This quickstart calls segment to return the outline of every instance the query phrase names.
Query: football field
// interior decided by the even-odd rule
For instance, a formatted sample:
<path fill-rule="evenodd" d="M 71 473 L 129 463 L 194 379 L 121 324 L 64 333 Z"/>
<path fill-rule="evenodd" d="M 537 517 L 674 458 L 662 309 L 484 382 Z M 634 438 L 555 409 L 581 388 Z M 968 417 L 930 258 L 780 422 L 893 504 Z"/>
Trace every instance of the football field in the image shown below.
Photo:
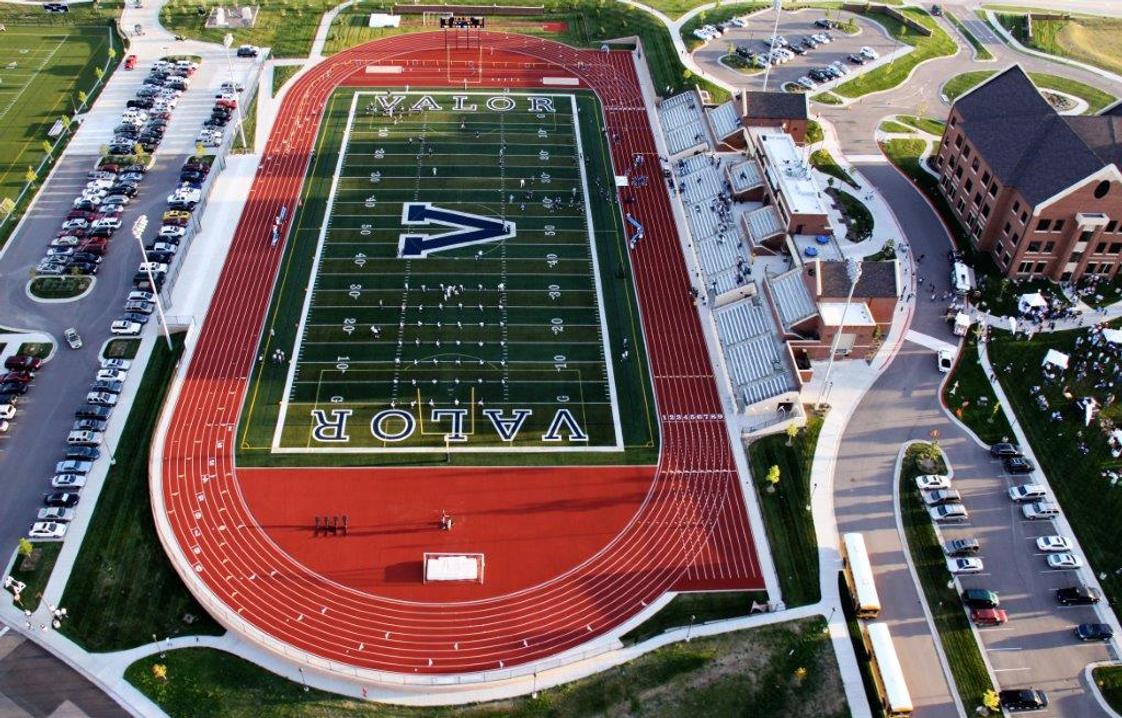
<path fill-rule="evenodd" d="M 604 176 L 588 177 L 575 94 L 431 91 L 399 92 L 353 91 L 338 99 L 334 112 L 343 128 L 338 151 L 318 159 L 332 161 L 322 208 L 301 208 L 302 217 L 314 213 L 320 222 L 301 221 L 293 230 L 295 241 L 315 246 L 291 341 L 264 341 L 260 373 L 284 374 L 268 448 L 274 453 L 621 452 L 625 446 L 616 373 L 639 362 L 634 331 L 612 338 L 604 295 L 605 274 L 623 267 L 602 268 L 596 241 L 620 242 L 616 225 L 598 239 L 594 208 L 615 193 Z"/>

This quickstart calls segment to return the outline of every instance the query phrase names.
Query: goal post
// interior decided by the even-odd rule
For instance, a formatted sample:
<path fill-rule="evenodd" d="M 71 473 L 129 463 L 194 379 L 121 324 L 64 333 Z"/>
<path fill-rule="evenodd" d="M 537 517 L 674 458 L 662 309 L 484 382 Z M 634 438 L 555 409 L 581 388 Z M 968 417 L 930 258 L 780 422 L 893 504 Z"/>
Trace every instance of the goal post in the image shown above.
<path fill-rule="evenodd" d="M 423 557 L 423 583 L 452 582 L 467 582 L 484 583 L 485 563 L 485 555 L 481 553 L 464 553 L 424 552 Z"/>

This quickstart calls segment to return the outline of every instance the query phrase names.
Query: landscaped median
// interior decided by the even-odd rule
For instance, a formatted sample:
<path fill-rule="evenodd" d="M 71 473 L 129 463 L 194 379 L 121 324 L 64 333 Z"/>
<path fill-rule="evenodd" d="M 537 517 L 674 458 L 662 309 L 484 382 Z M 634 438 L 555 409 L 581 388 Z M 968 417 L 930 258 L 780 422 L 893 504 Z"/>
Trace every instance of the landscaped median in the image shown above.
<path fill-rule="evenodd" d="M 958 694 L 968 714 L 972 714 L 977 707 L 982 705 L 983 697 L 993 686 L 979 646 L 946 565 L 946 559 L 933 523 L 915 485 L 915 477 L 922 474 L 947 472 L 947 466 L 941 450 L 935 444 L 916 442 L 905 448 L 899 468 L 899 508 L 908 550 L 925 599 L 953 677 Z"/>
<path fill-rule="evenodd" d="M 874 20 L 884 26 L 894 40 L 912 46 L 913 50 L 905 55 L 875 68 L 834 88 L 834 92 L 846 98 L 857 98 L 868 94 L 893 88 L 903 83 L 918 64 L 934 58 L 953 55 L 958 48 L 953 40 L 926 11 L 915 7 L 904 7 L 897 10 L 907 18 L 928 29 L 931 33 L 928 37 L 882 11 L 864 12 L 863 17 Z"/>
<path fill-rule="evenodd" d="M 344 715 L 353 718 L 516 718 L 644 715 L 653 718 L 752 716 L 756 718 L 783 718 L 796 715 L 837 718 L 849 715 L 840 676 L 824 619 L 816 617 L 675 643 L 653 651 L 620 666 L 556 688 L 541 688 L 549 676 L 540 676 L 536 695 L 462 706 L 414 707 L 385 705 L 307 688 L 233 655 L 215 649 L 195 648 L 175 650 L 138 660 L 126 669 L 125 678 L 172 718 L 192 718 L 203 714 L 211 718 L 315 718 Z"/>
<path fill-rule="evenodd" d="M 1076 97 L 1088 103 L 1088 107 L 1084 114 L 1095 114 L 1117 100 L 1113 95 L 1081 82 L 1057 75 L 1045 73 L 1029 73 L 1030 80 L 1040 89 L 1051 90 Z M 942 92 L 951 103 L 960 96 L 995 74 L 996 70 L 979 70 L 963 73 L 952 77 L 943 85 Z"/>
<path fill-rule="evenodd" d="M 62 301 L 78 299 L 86 293 L 92 286 L 94 278 L 85 275 L 55 277 L 51 276 L 40 276 L 31 280 L 28 286 L 28 292 L 32 297 L 48 301 Z"/>
<path fill-rule="evenodd" d="M 953 372 L 943 387 L 943 403 L 984 443 L 991 444 L 1012 440 L 1013 433 L 993 389 L 991 381 L 979 362 L 977 340 L 971 331 L 971 337 L 964 343 Z"/>
<path fill-rule="evenodd" d="M 1122 713 L 1122 665 L 1095 668 L 1093 672 L 1093 679 L 1107 702 L 1116 713 Z"/>

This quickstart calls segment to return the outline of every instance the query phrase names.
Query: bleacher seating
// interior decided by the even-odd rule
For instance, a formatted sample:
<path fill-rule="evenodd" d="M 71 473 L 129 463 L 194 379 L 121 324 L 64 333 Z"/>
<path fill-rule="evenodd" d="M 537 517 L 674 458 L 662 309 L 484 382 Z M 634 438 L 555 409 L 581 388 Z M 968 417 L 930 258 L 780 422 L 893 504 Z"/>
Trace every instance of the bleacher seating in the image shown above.
<path fill-rule="evenodd" d="M 707 112 L 715 137 L 719 140 L 723 140 L 741 130 L 739 105 L 735 100 L 731 100 Z"/>
<path fill-rule="evenodd" d="M 689 91 L 668 98 L 659 105 L 658 114 L 671 156 L 696 148 L 700 146 L 707 151 L 712 149 L 703 114 L 703 106 L 696 91 Z"/>
<path fill-rule="evenodd" d="M 743 221 L 750 241 L 754 244 L 759 244 L 768 239 L 785 233 L 785 229 L 775 205 L 768 205 L 752 211 L 746 214 Z"/>
<path fill-rule="evenodd" d="M 730 380 L 736 397 L 745 406 L 774 397 L 797 388 L 792 368 L 784 357 L 785 350 L 768 309 L 757 297 L 739 301 L 714 311 L 714 317 Z"/>
<path fill-rule="evenodd" d="M 763 179 L 762 172 L 758 163 L 755 159 L 749 159 L 728 167 L 728 179 L 734 193 L 738 195 L 763 185 Z"/>
<path fill-rule="evenodd" d="M 817 313 L 817 308 L 803 280 L 801 268 L 795 268 L 781 274 L 770 277 L 766 280 L 774 302 L 784 327 L 788 327 Z"/>

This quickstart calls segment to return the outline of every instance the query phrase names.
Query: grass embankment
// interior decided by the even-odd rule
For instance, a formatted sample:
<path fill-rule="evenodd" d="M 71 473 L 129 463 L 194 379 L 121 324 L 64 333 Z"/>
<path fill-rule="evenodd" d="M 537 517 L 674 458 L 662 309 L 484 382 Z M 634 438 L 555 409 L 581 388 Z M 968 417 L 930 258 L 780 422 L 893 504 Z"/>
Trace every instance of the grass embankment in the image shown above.
<path fill-rule="evenodd" d="M 909 126 L 890 120 L 886 120 L 881 122 L 878 128 L 881 132 L 888 133 L 912 133 L 916 130 Z"/>
<path fill-rule="evenodd" d="M 971 331 L 971 335 L 964 344 L 954 370 L 943 390 L 943 401 L 984 443 L 991 444 L 1011 440 L 1013 433 L 996 397 L 991 382 L 978 360 L 977 342 Z"/>
<path fill-rule="evenodd" d="M 70 607 L 70 616 L 60 631 L 91 652 L 128 649 L 151 641 L 154 634 L 161 638 L 187 634 L 219 634 L 223 632 L 187 591 L 173 569 L 157 537 L 150 507 L 148 484 L 149 446 L 161 407 L 183 344 L 183 335 L 176 335 L 173 352 L 161 341 L 156 344 L 114 456 L 116 463 L 110 468 L 63 596 L 62 605 Z M 82 505 L 79 509 L 89 511 L 95 507 Z"/>
<path fill-rule="evenodd" d="M 228 32 L 234 36 L 234 45 L 247 44 L 271 48 L 273 57 L 304 57 L 309 54 L 319 21 L 323 13 L 338 4 L 335 0 L 302 0 L 294 3 L 287 0 L 259 0 L 255 4 L 259 9 L 254 27 L 241 29 L 219 28 L 205 28 L 205 22 L 211 9 L 228 4 L 220 0 L 172 0 L 160 10 L 160 22 L 170 32 L 213 43 L 221 43 Z M 367 12 L 376 11 L 376 4 L 365 5 Z"/>
<path fill-rule="evenodd" d="M 815 144 L 824 140 L 824 132 L 820 123 L 811 119 L 807 125 L 805 140 L 807 144 Z"/>
<path fill-rule="evenodd" d="M 836 202 L 847 224 L 846 239 L 853 242 L 862 242 L 867 240 L 871 237 L 874 227 L 874 220 L 870 211 L 860 200 L 845 192 L 835 188 L 828 188 L 827 193 Z"/>
<path fill-rule="evenodd" d="M 930 444 L 918 443 L 908 447 L 901 467 L 900 482 L 900 510 L 909 551 L 955 682 L 960 697 L 967 712 L 971 713 L 982 704 L 983 694 L 993 688 L 979 647 L 946 566 L 945 557 L 933 524 L 915 486 L 914 477 L 925 472 L 918 467 L 917 458 L 929 455 L 935 459 L 937 473 L 945 473 L 946 467 L 941 452 L 933 452 Z"/>
<path fill-rule="evenodd" d="M 953 55 L 958 50 L 953 40 L 926 11 L 915 7 L 905 7 L 900 10 L 909 18 L 921 24 L 932 31 L 932 36 L 925 37 L 886 14 L 877 12 L 865 13 L 864 17 L 875 20 L 883 25 L 895 41 L 913 46 L 914 50 L 890 63 L 885 64 L 834 88 L 834 92 L 844 97 L 855 98 L 871 93 L 896 87 L 905 81 L 915 67 L 920 63 L 937 57 Z"/>
<path fill-rule="evenodd" d="M 1024 36 L 1024 15 L 1007 15 L 1018 30 L 1016 37 L 1024 44 L 1039 51 L 1096 66 L 1115 73 L 1122 73 L 1122 45 L 1117 41 L 1122 29 L 1122 18 L 1112 17 L 1096 17 L 1085 15 L 1072 15 L 1063 19 L 1042 19 L 1035 13 L 1032 18 L 1032 37 Z"/>
<path fill-rule="evenodd" d="M 1093 677 L 1106 701 L 1115 712 L 1122 713 L 1122 666 L 1097 667 L 1093 672 Z"/>
<path fill-rule="evenodd" d="M 281 678 L 233 655 L 210 649 L 181 649 L 139 660 L 126 670 L 126 678 L 171 717 L 250 718 L 266 715 L 276 718 L 315 718 L 344 715 L 353 718 L 569 718 L 640 714 L 652 718 L 723 718 L 733 715 L 774 718 L 796 715 L 839 718 L 848 714 L 836 662 L 821 618 L 812 618 L 707 638 L 699 638 L 658 649 L 622 666 L 567 685 L 540 691 L 537 698 L 525 697 L 466 706 L 408 707 L 372 703 L 315 690 L 304 691 L 300 684 Z M 152 675 L 153 664 L 165 665 L 168 677 L 163 682 Z"/>
<path fill-rule="evenodd" d="M 767 602 L 767 592 L 727 591 L 717 592 L 683 593 L 678 595 L 651 617 L 621 637 L 621 641 L 626 645 L 637 643 L 662 633 L 669 629 L 700 625 L 713 621 L 749 615 L 753 601 L 762 604 Z"/>
<path fill-rule="evenodd" d="M 1095 114 L 1118 99 L 1112 95 L 1089 85 L 1060 76 L 1044 73 L 1029 73 L 1029 77 L 1038 88 L 1060 92 L 1078 97 L 1088 103 L 1088 108 L 1084 114 Z M 996 73 L 993 69 L 963 73 L 948 80 L 943 87 L 943 92 L 951 102 Z"/>
<path fill-rule="evenodd" d="M 945 12 L 945 15 L 973 48 L 975 51 L 976 59 L 982 61 L 992 61 L 994 57 L 977 38 L 953 13 Z"/>
<path fill-rule="evenodd" d="M 828 105 L 841 105 L 844 101 L 836 95 L 830 92 L 824 92 L 811 96 L 810 99 L 815 102 Z"/>
<path fill-rule="evenodd" d="M 255 152 L 255 133 L 257 121 L 257 114 L 258 96 L 255 92 L 248 105 L 242 109 L 243 125 L 241 133 L 236 136 L 231 146 L 231 154 L 247 154 Z M 241 139 L 244 134 L 245 144 L 243 144 Z M 235 127 L 234 132 L 239 131 Z"/>
<path fill-rule="evenodd" d="M 809 159 L 811 165 L 820 171 L 841 181 L 857 189 L 861 187 L 846 170 L 842 168 L 827 150 L 820 149 L 813 152 Z"/>
<path fill-rule="evenodd" d="M 941 138 L 945 128 L 945 122 L 937 119 L 907 115 L 899 115 L 898 120 L 911 127 Z"/>
<path fill-rule="evenodd" d="M 19 601 L 16 605 L 25 610 L 36 611 L 62 547 L 63 541 L 51 541 L 49 542 L 34 542 L 33 552 L 27 556 L 17 556 L 10 575 L 15 580 L 26 584 Z"/>
<path fill-rule="evenodd" d="M 29 288 L 30 293 L 34 296 L 41 299 L 67 299 L 79 296 L 87 290 L 92 282 L 92 278 L 87 276 L 45 277 L 38 277 L 31 281 Z"/>
<path fill-rule="evenodd" d="M 752 442 L 748 450 L 749 459 L 784 602 L 789 607 L 815 603 L 820 599 L 818 548 L 810 506 L 813 491 L 810 479 L 810 471 L 822 423 L 822 417 L 810 415 L 806 425 L 790 443 L 787 435 L 773 435 Z M 769 468 L 774 465 L 780 468 L 780 480 L 771 493 L 766 478 Z"/>
<path fill-rule="evenodd" d="M 273 67 L 273 79 L 271 91 L 274 96 L 278 93 L 285 83 L 302 69 L 304 65 L 282 65 Z"/>
<path fill-rule="evenodd" d="M 1096 371 L 1081 379 L 1075 373 L 1075 340 L 1088 330 L 1036 334 L 1032 340 L 1014 340 L 1008 332 L 993 332 L 989 347 L 991 362 L 1054 493 L 1077 536 L 1089 563 L 1101 577 L 1101 585 L 1112 604 L 1122 600 L 1122 576 L 1114 570 L 1122 564 L 1122 545 L 1119 541 L 1117 517 L 1122 513 L 1122 488 L 1112 486 L 1102 471 L 1122 469 L 1122 460 L 1113 457 L 1105 435 L 1097 426 L 1083 427 L 1083 414 L 1064 393 L 1074 397 L 1095 396 L 1101 403 L 1100 420 L 1107 419 L 1116 426 L 1122 423 L 1122 401 L 1107 405 L 1105 400 L 1111 389 L 1098 390 L 1093 386 L 1101 377 Z M 1062 382 L 1044 382 L 1040 369 L 1043 358 L 1050 347 L 1073 356 L 1073 368 L 1066 373 Z M 1044 411 L 1037 406 L 1037 397 L 1043 397 L 1051 407 Z M 1056 423 L 1049 418 L 1053 410 L 1061 411 L 1062 420 Z M 1088 449 L 1086 454 L 1078 453 L 1078 446 L 1082 441 Z"/>

